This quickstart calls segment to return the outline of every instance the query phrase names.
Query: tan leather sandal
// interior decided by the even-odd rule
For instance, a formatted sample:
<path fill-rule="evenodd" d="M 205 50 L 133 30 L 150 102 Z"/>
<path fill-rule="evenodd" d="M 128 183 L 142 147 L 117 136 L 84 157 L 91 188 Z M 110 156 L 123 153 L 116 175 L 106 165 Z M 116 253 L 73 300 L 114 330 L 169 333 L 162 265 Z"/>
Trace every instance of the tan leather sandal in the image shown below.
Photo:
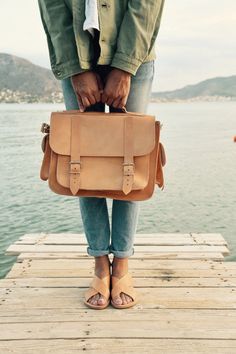
<path fill-rule="evenodd" d="M 112 275 L 111 277 L 112 279 L 111 301 L 112 306 L 119 309 L 132 307 L 133 306 L 138 302 L 137 292 L 136 291 L 133 287 L 133 279 L 130 273 L 128 271 L 123 277 L 119 278 Z M 132 297 L 133 301 L 130 302 L 126 304 L 122 304 L 120 305 L 113 302 L 112 298 L 114 298 L 119 295 L 122 292 Z"/>
<path fill-rule="evenodd" d="M 99 276 L 94 275 L 94 277 L 90 285 L 89 289 L 87 289 L 84 295 L 85 299 L 84 304 L 91 308 L 96 309 L 103 309 L 107 307 L 110 303 L 110 274 L 102 278 L 97 277 Z M 89 298 L 93 296 L 98 293 L 98 292 L 104 296 L 106 298 L 107 302 L 103 305 L 95 305 L 88 302 Z"/>

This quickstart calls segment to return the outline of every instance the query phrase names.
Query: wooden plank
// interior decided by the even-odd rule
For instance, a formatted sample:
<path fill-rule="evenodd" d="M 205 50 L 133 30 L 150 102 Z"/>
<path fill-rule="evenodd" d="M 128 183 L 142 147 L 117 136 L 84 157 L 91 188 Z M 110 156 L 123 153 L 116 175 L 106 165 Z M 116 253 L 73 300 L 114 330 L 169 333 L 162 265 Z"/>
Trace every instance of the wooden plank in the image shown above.
<path fill-rule="evenodd" d="M 56 236 L 57 238 L 72 237 L 81 237 L 85 238 L 85 233 L 30 233 L 20 236 L 20 239 L 34 238 L 38 239 L 46 237 Z M 134 238 L 153 237 L 161 237 L 161 238 L 165 237 L 176 238 L 180 237 L 188 239 L 193 237 L 191 233 L 136 233 Z M 217 236 L 222 234 L 209 234 L 211 235 L 215 235 Z"/>
<path fill-rule="evenodd" d="M 135 237 L 156 237 L 187 237 L 185 238 L 201 235 L 205 235 L 203 236 L 209 237 L 216 238 L 214 237 L 220 238 L 224 240 L 224 239 L 221 233 L 195 233 L 191 232 L 187 233 L 181 233 L 177 232 L 175 233 L 137 233 L 136 232 Z M 77 237 L 78 236 L 85 237 L 85 233 L 70 233 L 72 232 L 66 233 L 45 233 L 41 232 L 43 233 L 28 233 L 24 234 L 19 238 L 29 238 L 33 237 L 38 238 L 54 236 L 60 237 L 69 236 Z"/>
<path fill-rule="evenodd" d="M 60 235 L 54 234 L 48 234 L 42 238 L 34 237 L 35 236 L 27 237 L 21 237 L 15 242 L 23 244 L 30 244 L 30 243 L 34 244 L 40 241 L 45 244 L 87 244 L 87 241 L 85 235 L 77 234 L 79 235 L 69 234 L 64 234 Z M 142 236 L 135 236 L 135 241 L 138 245 L 143 243 L 146 244 L 158 244 L 163 242 L 167 242 L 171 244 L 194 244 L 197 242 L 189 235 L 176 235 L 175 237 L 170 235 L 158 235 L 152 236 L 148 235 L 140 237 Z M 220 244 L 226 244 L 221 242 Z"/>
<path fill-rule="evenodd" d="M 28 234 L 24 234 L 19 237 L 19 240 L 24 239 L 33 239 L 34 237 L 35 241 L 37 239 L 43 238 L 45 235 L 45 237 L 49 235 L 49 233 L 26 233 Z M 60 235 L 59 233 L 58 235 Z M 80 235 L 79 233 L 78 235 Z"/>
<path fill-rule="evenodd" d="M 182 269 L 197 269 L 195 270 L 203 269 L 236 270 L 236 262 L 215 262 L 211 260 L 173 260 L 161 259 L 157 262 L 156 260 L 150 259 L 134 259 L 130 256 L 129 263 L 129 269 L 154 269 Z M 62 260 L 54 259 L 48 259 L 50 260 L 42 259 L 38 260 L 37 258 L 33 260 L 29 259 L 18 261 L 14 264 L 15 268 L 23 269 L 29 267 L 32 269 L 58 269 L 69 270 L 77 268 L 81 269 L 94 268 L 95 264 L 95 260 L 93 259 L 60 259 Z"/>
<path fill-rule="evenodd" d="M 55 352 L 58 354 L 62 354 L 83 351 L 90 353 L 102 354 L 111 353 L 117 353 L 117 351 L 125 353 L 142 353 L 144 352 L 152 354 L 162 353 L 169 354 L 181 354 L 186 353 L 193 354 L 232 354 L 236 352 L 236 340 L 212 339 L 199 339 L 151 338 L 84 338 L 79 338 L 77 339 L 34 339 L 7 341 L 0 341 L 0 348 L 4 354 L 12 353 L 15 354 L 27 354 L 50 353 Z"/>
<path fill-rule="evenodd" d="M 162 269 L 138 269 L 138 270 L 130 268 L 130 273 L 135 277 L 163 277 L 167 278 L 172 277 L 197 277 L 195 278 L 204 277 L 236 277 L 236 269 L 229 269 L 225 268 L 221 269 L 193 269 L 185 267 L 187 268 L 173 269 L 164 268 Z M 85 277 L 93 276 L 94 272 L 93 267 L 88 268 L 62 269 L 34 269 L 30 267 L 21 267 L 21 264 L 17 263 L 13 265 L 11 270 L 6 274 L 6 278 L 14 278 L 19 277 L 23 278 L 28 277 Z"/>
<path fill-rule="evenodd" d="M 220 233 L 215 234 L 213 233 L 190 233 L 191 236 L 194 241 L 198 244 L 212 244 L 213 242 L 215 245 L 217 241 L 217 244 L 223 244 L 228 245 L 227 241 L 226 241 Z"/>
<path fill-rule="evenodd" d="M 226 317 L 224 321 L 224 325 L 219 321 L 217 316 L 211 318 L 200 315 L 187 320 L 186 316 L 181 314 L 176 318 L 171 318 L 154 321 L 147 320 L 139 321 L 122 321 L 122 327 L 120 321 L 106 321 L 105 326 L 99 321 L 49 322 L 43 323 L 39 322 L 23 323 L 0 324 L 0 340 L 32 339 L 51 339 L 68 338 L 72 339 L 83 338 L 143 338 L 163 338 L 216 339 L 235 339 L 236 332 L 235 319 L 232 321 L 232 317 Z"/>
<path fill-rule="evenodd" d="M 236 288 L 218 288 L 217 290 L 214 288 L 188 288 L 175 288 L 174 290 L 171 288 L 141 288 L 137 289 L 139 297 L 139 303 L 135 307 L 140 309 L 145 308 L 153 309 L 162 308 L 189 308 L 230 309 L 236 309 Z M 77 288 L 13 288 L 7 291 L 0 289 L 0 304 L 1 311 L 4 307 L 21 308 L 71 308 L 75 307 L 82 308 L 84 307 L 83 301 L 85 289 Z"/>
<path fill-rule="evenodd" d="M 214 240 L 207 241 L 209 240 L 204 240 L 197 242 L 196 242 L 192 239 L 187 240 L 178 238 L 179 239 L 160 239 L 152 238 L 148 237 L 150 238 L 136 238 L 134 242 L 134 245 L 160 245 L 164 246 L 177 245 L 194 245 L 199 244 L 206 245 L 204 244 L 211 245 L 227 245 L 226 241 L 217 240 L 213 241 Z M 20 244 L 18 245 L 27 244 L 34 244 L 57 245 L 87 245 L 87 241 L 83 239 L 76 238 L 62 239 L 50 238 L 48 238 L 44 240 L 36 240 L 32 239 L 20 240 L 15 241 L 14 244 Z"/>
<path fill-rule="evenodd" d="M 135 252 L 149 252 L 147 251 L 156 252 L 154 251 L 163 252 L 173 253 L 180 252 L 219 252 L 224 255 L 228 255 L 229 251 L 226 246 L 204 245 L 198 245 L 176 246 L 158 246 L 154 245 L 150 247 L 151 246 L 141 246 L 137 245 L 135 248 Z M 17 255 L 22 252 L 87 252 L 87 246 L 81 245 L 80 246 L 76 245 L 45 245 L 41 244 L 35 245 L 27 245 L 12 244 L 8 248 L 4 254 L 11 255 Z"/>
<path fill-rule="evenodd" d="M 148 287 L 152 288 L 157 287 L 211 287 L 236 287 L 236 277 L 210 277 L 212 278 L 204 277 L 193 277 L 183 278 L 167 276 L 165 277 L 135 277 L 135 284 L 137 288 L 142 287 Z M 7 278 L 1 279 L 0 284 L 0 288 L 11 289 L 9 288 L 27 287 L 25 288 L 34 287 L 74 287 L 78 287 L 83 288 L 88 286 L 89 281 L 91 281 L 91 276 L 89 277 L 66 277 L 48 278 L 44 277 L 34 278 Z"/>
<path fill-rule="evenodd" d="M 79 321 L 84 322 L 88 321 L 95 322 L 108 321 L 112 322 L 129 321 L 146 321 L 150 320 L 150 309 L 140 308 L 133 308 L 126 311 L 118 311 L 111 306 L 107 307 L 106 311 L 93 311 L 87 307 L 79 308 L 80 307 L 68 308 L 22 308 L 14 309 L 5 307 L 1 308 L 0 317 L 0 323 L 25 323 L 38 322 L 42 323 L 47 322 L 75 322 Z M 218 326 L 226 329 L 228 325 L 233 324 L 233 328 L 235 328 L 236 318 L 236 312 L 231 309 L 199 309 L 183 308 L 179 309 L 173 308 L 160 308 L 156 309 L 152 309 L 152 321 L 163 321 L 168 323 L 169 321 L 174 319 L 179 322 L 184 321 L 190 322 L 196 319 L 213 323 L 219 320 Z"/>
<path fill-rule="evenodd" d="M 66 237 L 62 238 L 53 237 L 49 237 L 42 240 L 36 240 L 32 238 L 22 240 L 18 240 L 13 244 L 20 244 L 18 245 L 27 244 L 35 244 L 56 245 L 87 245 L 87 243 L 86 239 L 84 239 L 76 237 L 69 237 L 71 238 Z M 135 239 L 134 244 L 135 245 L 195 245 L 196 243 L 193 239 L 192 240 L 189 235 L 189 240 L 182 238 L 167 238 L 159 239 L 151 237 L 141 238 L 139 237 Z M 213 244 L 220 245 L 225 245 L 225 241 L 223 244 L 221 241 Z"/>
<path fill-rule="evenodd" d="M 195 259 L 204 260 L 208 260 L 210 259 L 216 261 L 220 261 L 224 259 L 224 257 L 221 253 L 209 252 L 211 253 L 206 253 L 201 252 L 197 253 L 190 252 L 186 253 L 169 253 L 161 252 L 163 253 L 155 252 L 148 252 L 150 253 L 141 252 L 137 253 L 135 252 L 133 256 L 129 259 L 156 259 L 154 260 L 161 259 L 166 259 L 189 260 Z M 18 260 L 31 259 L 93 259 L 95 258 L 84 252 L 77 252 L 63 253 L 65 252 L 58 253 L 54 252 L 46 253 L 27 253 L 23 252 L 18 255 Z M 110 254 L 110 259 L 112 259 L 114 255 Z"/>
<path fill-rule="evenodd" d="M 166 245 L 174 245 L 199 244 L 227 245 L 226 241 L 221 234 L 163 234 L 154 234 L 151 237 L 150 234 L 136 234 L 134 244 L 149 245 L 147 244 Z M 39 236 L 36 234 L 34 235 L 25 235 L 19 238 L 14 244 L 33 244 L 37 243 L 48 244 L 87 244 L 86 238 L 84 234 L 44 234 L 43 236 Z"/>

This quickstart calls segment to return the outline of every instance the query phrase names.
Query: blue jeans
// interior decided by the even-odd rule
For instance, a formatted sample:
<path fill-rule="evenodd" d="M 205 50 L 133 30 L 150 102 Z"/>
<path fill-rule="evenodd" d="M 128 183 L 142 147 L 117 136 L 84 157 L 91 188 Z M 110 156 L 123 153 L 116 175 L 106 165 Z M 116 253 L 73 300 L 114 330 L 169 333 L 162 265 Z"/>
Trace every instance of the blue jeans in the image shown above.
<path fill-rule="evenodd" d="M 88 244 L 87 251 L 88 254 L 95 257 L 109 254 L 110 253 L 119 258 L 124 258 L 132 256 L 134 252 L 133 244 L 138 222 L 139 208 L 139 201 L 112 200 L 112 212 L 111 233 L 110 228 L 108 209 L 106 198 L 90 197 L 79 197 L 80 210 L 83 223 L 84 229 Z M 154 60 L 141 64 L 135 76 L 131 77 L 131 87 L 126 106 L 127 111 L 146 113 L 147 108 L 150 96 L 152 83 L 154 74 Z M 75 110 L 79 108 L 75 93 L 69 77 L 61 81 L 66 110 Z M 97 69 L 102 79 L 112 69 L 110 66 L 98 66 Z M 105 111 L 105 105 L 100 102 L 91 106 L 86 110 L 95 111 Z M 115 108 L 109 106 L 109 111 L 115 111 Z M 110 242 L 110 235 L 111 237 L 111 245 Z"/>

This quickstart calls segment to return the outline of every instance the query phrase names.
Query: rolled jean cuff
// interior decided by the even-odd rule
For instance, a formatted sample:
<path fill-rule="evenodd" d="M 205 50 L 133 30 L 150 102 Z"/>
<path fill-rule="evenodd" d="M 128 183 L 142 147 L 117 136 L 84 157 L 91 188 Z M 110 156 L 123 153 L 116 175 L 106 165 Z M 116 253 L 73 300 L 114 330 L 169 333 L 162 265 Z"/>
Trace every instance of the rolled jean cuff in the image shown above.
<path fill-rule="evenodd" d="M 87 253 L 92 256 L 98 257 L 99 256 L 108 255 L 110 253 L 109 249 L 107 250 L 94 250 L 89 247 L 87 247 Z"/>
<path fill-rule="evenodd" d="M 134 247 L 133 247 L 129 250 L 125 251 L 121 251 L 113 250 L 114 249 L 110 248 L 110 253 L 113 253 L 114 256 L 120 258 L 126 258 L 132 256 L 134 253 Z"/>

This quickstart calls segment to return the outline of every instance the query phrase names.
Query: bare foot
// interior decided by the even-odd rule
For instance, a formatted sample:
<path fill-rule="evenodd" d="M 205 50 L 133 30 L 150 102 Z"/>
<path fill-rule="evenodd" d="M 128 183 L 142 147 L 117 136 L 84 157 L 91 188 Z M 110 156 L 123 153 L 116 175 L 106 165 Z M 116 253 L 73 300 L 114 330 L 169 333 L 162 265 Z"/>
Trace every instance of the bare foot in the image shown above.
<path fill-rule="evenodd" d="M 110 275 L 110 261 L 108 255 L 103 255 L 105 256 L 95 257 L 95 273 L 98 277 L 102 278 L 108 275 Z M 101 294 L 99 292 L 88 299 L 88 302 L 94 305 L 104 305 L 107 301 L 105 297 Z"/>
<path fill-rule="evenodd" d="M 112 264 L 112 275 L 117 277 L 120 278 L 125 275 L 128 271 L 128 258 L 120 258 L 114 257 Z M 121 292 L 120 295 L 119 295 L 114 298 L 113 297 L 113 302 L 117 304 L 118 305 L 126 304 L 133 301 L 132 297 L 131 297 L 125 293 Z"/>

